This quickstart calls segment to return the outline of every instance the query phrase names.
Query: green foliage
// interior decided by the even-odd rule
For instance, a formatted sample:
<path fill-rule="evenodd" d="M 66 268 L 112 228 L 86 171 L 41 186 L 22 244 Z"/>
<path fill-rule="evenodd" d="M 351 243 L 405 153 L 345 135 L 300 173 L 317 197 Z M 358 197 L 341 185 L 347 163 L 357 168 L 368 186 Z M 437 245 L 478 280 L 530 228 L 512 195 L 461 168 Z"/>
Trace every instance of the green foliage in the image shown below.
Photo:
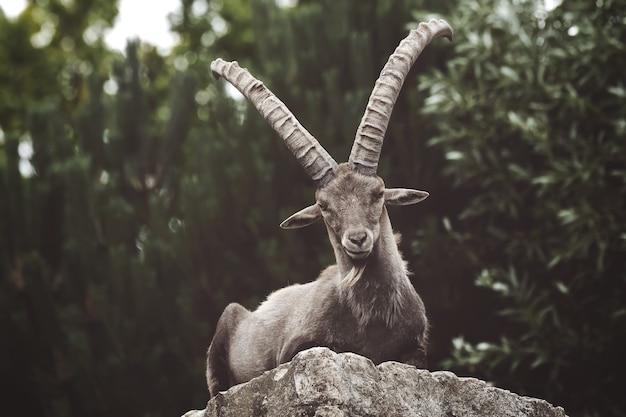
<path fill-rule="evenodd" d="M 66 111 L 74 111 L 89 90 L 84 80 L 93 72 L 103 75 L 111 54 L 105 47 L 103 39 L 104 30 L 110 27 L 117 13 L 117 1 L 99 0 L 77 0 L 70 3 L 57 0 L 44 1 L 32 1 L 16 20 L 7 20 L 4 14 L 0 13 L 0 85 L 0 125 L 5 131 L 10 129 L 24 133 L 27 128 L 25 108 L 34 108 L 50 101 Z"/>
<path fill-rule="evenodd" d="M 192 294 L 180 279 L 177 260 L 186 246 L 177 244 L 179 179 L 182 143 L 187 136 L 194 108 L 195 82 L 190 76 L 174 75 L 172 98 L 168 105 L 170 117 L 160 123 L 150 99 L 155 92 L 148 88 L 136 45 L 130 44 L 126 60 L 115 67 L 118 92 L 114 100 L 102 94 L 102 81 L 92 75 L 88 101 L 80 105 L 74 117 L 68 118 L 52 106 L 29 112 L 29 135 L 34 152 L 31 161 L 36 175 L 24 178 L 19 172 L 18 142 L 12 134 L 6 134 L 0 173 L 3 195 L 2 256 L 2 314 L 8 325 L 7 340 L 17 340 L 22 348 L 17 355 L 18 373 L 3 359 L 2 367 L 22 377 L 17 384 L 23 392 L 6 405 L 7 416 L 24 407 L 23 398 L 35 398 L 32 412 L 53 415 L 109 415 L 113 413 L 125 415 L 162 415 L 178 413 L 194 400 L 193 394 L 186 397 L 168 389 L 171 384 L 191 393 L 194 380 L 202 382 L 202 356 L 210 324 L 190 306 L 201 306 L 206 300 L 203 294 Z M 155 395 L 161 400 L 150 410 Z"/>
<path fill-rule="evenodd" d="M 488 378 L 517 391 L 540 396 L 564 405 L 572 415 L 606 415 L 623 413 L 624 401 L 617 389 L 618 366 L 616 360 L 624 350 L 626 262 L 623 227 L 626 222 L 624 115 L 626 111 L 622 68 L 625 64 L 623 6 L 614 1 L 568 1 L 553 10 L 546 10 L 543 2 L 523 1 L 512 4 L 503 1 L 485 0 L 461 3 L 450 21 L 456 31 L 453 54 L 446 69 L 423 80 L 422 87 L 428 97 L 423 112 L 431 118 L 439 133 L 430 143 L 446 153 L 446 175 L 455 183 L 463 210 L 449 222 L 450 232 L 461 246 L 463 257 L 471 263 L 477 286 L 490 289 L 502 299 L 500 313 L 509 324 L 477 344 L 456 338 L 453 355 L 445 365 Z M 477 342 L 471 329 L 462 332 Z"/>

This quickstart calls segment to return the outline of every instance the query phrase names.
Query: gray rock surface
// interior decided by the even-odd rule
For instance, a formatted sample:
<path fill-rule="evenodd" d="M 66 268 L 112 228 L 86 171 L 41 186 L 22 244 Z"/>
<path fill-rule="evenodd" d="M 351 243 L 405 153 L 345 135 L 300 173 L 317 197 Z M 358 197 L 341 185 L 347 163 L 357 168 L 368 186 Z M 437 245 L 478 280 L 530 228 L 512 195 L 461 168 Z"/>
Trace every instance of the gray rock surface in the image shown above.
<path fill-rule="evenodd" d="M 290 363 L 284 364 L 246 383 L 231 388 L 210 400 L 206 409 L 187 412 L 184 417 L 233 417 L 256 416 L 278 417 L 295 416 L 327 417 L 372 416 L 476 417 L 498 416 L 565 417 L 565 411 L 542 400 L 520 396 L 505 390 L 489 386 L 485 382 L 472 378 L 460 378 L 450 372 L 431 372 L 396 362 L 387 362 L 376 366 L 368 359 L 352 353 L 337 354 L 326 348 L 313 348 L 299 353 Z"/>

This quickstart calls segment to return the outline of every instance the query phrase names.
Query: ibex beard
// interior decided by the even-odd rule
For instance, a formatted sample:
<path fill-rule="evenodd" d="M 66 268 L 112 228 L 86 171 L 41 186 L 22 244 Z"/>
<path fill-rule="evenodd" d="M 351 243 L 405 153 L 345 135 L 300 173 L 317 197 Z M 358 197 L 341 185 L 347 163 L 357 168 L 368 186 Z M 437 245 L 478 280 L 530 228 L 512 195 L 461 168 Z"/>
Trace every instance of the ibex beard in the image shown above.
<path fill-rule="evenodd" d="M 290 360 L 300 351 L 315 346 L 325 346 L 337 352 L 352 352 L 368 357 L 375 363 L 394 360 L 422 367 L 426 366 L 428 324 L 424 305 L 409 279 L 406 264 L 398 248 L 387 211 L 387 205 L 410 205 L 422 201 L 428 196 L 428 192 L 401 188 L 387 188 L 376 172 L 385 131 L 395 102 L 407 73 L 417 57 L 430 41 L 441 36 L 452 38 L 452 30 L 443 19 L 421 24 L 402 41 L 383 69 L 373 90 L 357 133 L 348 162 L 337 164 L 312 135 L 302 127 L 293 114 L 263 84 L 235 62 L 213 61 L 211 68 L 216 76 L 223 76 L 242 92 L 276 131 L 317 185 L 316 203 L 287 218 L 280 226 L 288 229 L 305 227 L 321 219 L 325 224 L 337 263 L 325 269 L 315 281 L 286 287 L 274 292 L 253 313 L 236 303 L 228 304 L 219 320 L 207 354 L 207 382 L 211 396 L 236 384 L 246 382 L 264 372 Z"/>

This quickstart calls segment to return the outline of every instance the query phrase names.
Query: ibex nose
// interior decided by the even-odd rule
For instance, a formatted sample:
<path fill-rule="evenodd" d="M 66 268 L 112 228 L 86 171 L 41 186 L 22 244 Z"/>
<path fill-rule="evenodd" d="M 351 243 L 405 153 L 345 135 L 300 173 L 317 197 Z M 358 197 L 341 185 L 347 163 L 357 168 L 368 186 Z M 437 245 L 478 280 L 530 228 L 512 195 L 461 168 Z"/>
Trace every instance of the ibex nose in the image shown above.
<path fill-rule="evenodd" d="M 367 234 L 364 232 L 360 232 L 349 236 L 349 238 L 350 242 L 359 247 L 361 247 L 367 238 Z"/>
<path fill-rule="evenodd" d="M 346 253 L 353 259 L 363 259 L 370 255 L 373 245 L 373 237 L 371 232 L 364 228 L 360 228 L 347 231 L 343 236 L 341 243 Z"/>

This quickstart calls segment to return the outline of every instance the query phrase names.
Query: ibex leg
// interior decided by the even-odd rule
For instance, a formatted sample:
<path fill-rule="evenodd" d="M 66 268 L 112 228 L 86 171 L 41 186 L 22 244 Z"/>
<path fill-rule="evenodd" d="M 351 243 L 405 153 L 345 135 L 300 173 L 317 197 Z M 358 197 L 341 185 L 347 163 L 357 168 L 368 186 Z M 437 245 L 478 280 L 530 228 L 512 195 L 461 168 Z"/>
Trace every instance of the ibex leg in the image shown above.
<path fill-rule="evenodd" d="M 232 336 L 243 318 L 251 313 L 242 306 L 236 303 L 231 303 L 225 309 L 218 321 L 215 333 L 207 353 L 207 366 L 206 375 L 209 392 L 212 398 L 220 391 L 224 391 L 232 386 L 231 375 L 228 358 L 231 344 Z"/>

